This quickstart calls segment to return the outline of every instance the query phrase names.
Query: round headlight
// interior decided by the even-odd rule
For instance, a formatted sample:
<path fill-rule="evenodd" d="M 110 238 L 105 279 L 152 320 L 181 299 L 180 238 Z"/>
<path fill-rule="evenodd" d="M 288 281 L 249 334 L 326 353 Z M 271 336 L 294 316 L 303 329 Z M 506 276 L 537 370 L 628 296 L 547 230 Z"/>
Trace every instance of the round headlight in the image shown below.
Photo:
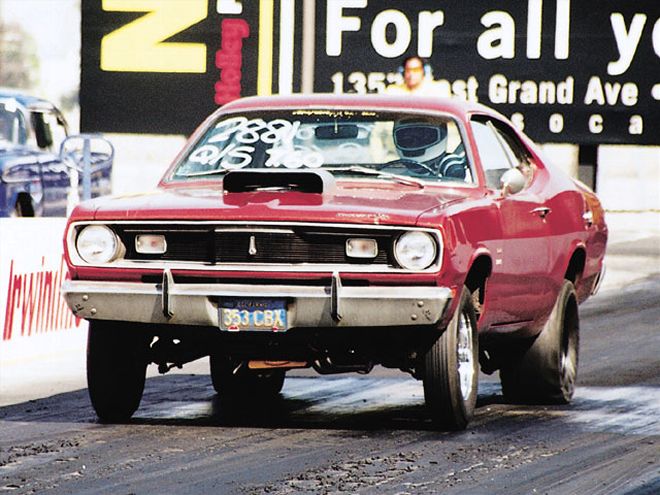
<path fill-rule="evenodd" d="M 437 248 L 434 238 L 429 233 L 418 231 L 412 231 L 404 234 L 399 237 L 395 244 L 394 252 L 397 262 L 404 268 L 412 270 L 422 270 L 428 268 L 436 258 Z"/>
<path fill-rule="evenodd" d="M 107 227 L 100 225 L 92 225 L 83 228 L 79 234 L 76 241 L 76 248 L 81 258 L 86 262 L 90 264 L 99 264 L 106 263 L 113 260 L 117 255 L 119 251 L 119 242 L 117 237 L 112 230 Z"/>

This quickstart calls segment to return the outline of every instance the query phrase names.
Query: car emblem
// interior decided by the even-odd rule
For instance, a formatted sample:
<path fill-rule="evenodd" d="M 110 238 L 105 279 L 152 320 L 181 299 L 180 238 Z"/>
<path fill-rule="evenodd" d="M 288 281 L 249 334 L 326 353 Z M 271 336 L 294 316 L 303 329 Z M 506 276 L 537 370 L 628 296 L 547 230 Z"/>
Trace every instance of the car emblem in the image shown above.
<path fill-rule="evenodd" d="M 248 254 L 252 256 L 256 255 L 257 253 L 256 240 L 254 235 L 251 235 L 250 238 L 249 243 Z"/>

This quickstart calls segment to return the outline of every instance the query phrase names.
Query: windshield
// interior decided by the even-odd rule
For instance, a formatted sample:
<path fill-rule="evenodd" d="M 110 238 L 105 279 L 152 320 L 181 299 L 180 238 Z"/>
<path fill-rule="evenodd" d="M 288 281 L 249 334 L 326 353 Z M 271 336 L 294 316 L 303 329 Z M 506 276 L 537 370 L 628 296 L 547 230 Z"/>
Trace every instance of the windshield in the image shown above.
<path fill-rule="evenodd" d="M 241 169 L 325 169 L 337 176 L 358 176 L 389 180 L 412 178 L 408 183 L 432 182 L 473 183 L 473 175 L 467 161 L 458 127 L 452 118 L 368 111 L 291 110 L 253 114 L 225 116 L 212 125 L 175 169 L 172 178 L 176 180 L 188 180 L 222 175 L 229 171 Z"/>
<path fill-rule="evenodd" d="M 22 114 L 13 100 L 0 100 L 0 144 L 25 144 L 27 136 L 25 121 Z"/>

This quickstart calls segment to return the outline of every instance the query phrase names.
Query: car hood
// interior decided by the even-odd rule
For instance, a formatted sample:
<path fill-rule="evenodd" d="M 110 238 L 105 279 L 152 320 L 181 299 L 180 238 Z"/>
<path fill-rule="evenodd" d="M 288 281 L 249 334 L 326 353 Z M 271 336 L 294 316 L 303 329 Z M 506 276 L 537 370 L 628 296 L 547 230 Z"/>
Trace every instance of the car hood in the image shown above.
<path fill-rule="evenodd" d="M 476 193 L 474 189 L 441 187 L 436 186 L 419 189 L 415 186 L 390 183 L 373 183 L 367 185 L 355 183 L 341 184 L 331 193 L 323 194 L 288 191 L 266 191 L 227 193 L 220 188 L 178 187 L 166 187 L 147 193 L 102 197 L 80 205 L 71 219 L 120 220 L 197 220 L 268 221 L 301 221 L 305 222 L 415 225 L 419 216 L 430 210 L 438 210 L 448 203 L 458 201 Z"/>

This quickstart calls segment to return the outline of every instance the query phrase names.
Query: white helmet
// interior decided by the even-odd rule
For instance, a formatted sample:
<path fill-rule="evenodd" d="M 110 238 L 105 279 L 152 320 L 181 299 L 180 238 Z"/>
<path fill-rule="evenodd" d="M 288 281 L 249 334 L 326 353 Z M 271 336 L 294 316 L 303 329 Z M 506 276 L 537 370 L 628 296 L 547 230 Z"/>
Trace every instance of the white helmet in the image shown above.
<path fill-rule="evenodd" d="M 406 158 L 425 163 L 430 162 L 441 157 L 446 152 L 447 138 L 447 129 L 445 124 L 436 122 L 432 123 L 413 119 L 408 119 L 395 122 L 393 130 L 393 139 L 398 152 L 402 158 Z"/>

